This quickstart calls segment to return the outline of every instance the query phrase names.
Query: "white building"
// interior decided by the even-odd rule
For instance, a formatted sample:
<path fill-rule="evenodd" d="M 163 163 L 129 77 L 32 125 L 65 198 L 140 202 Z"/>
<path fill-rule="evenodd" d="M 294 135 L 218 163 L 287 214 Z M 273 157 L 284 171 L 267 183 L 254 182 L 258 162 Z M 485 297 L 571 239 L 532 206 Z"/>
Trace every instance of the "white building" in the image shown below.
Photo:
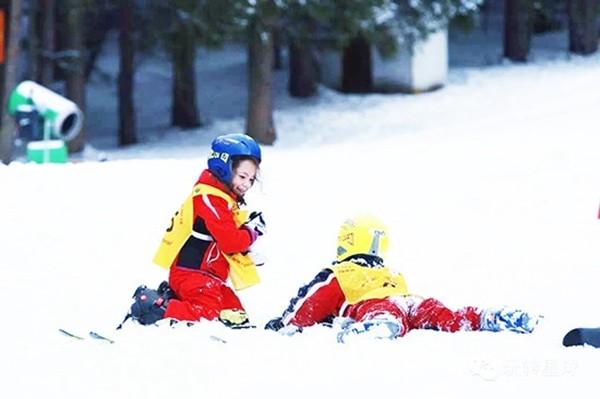
<path fill-rule="evenodd" d="M 371 47 L 373 82 L 374 91 L 415 93 L 434 90 L 443 86 L 446 82 L 448 71 L 448 31 L 444 29 L 428 36 L 425 40 L 415 43 L 412 50 L 403 45 L 395 55 L 385 58 L 381 57 L 375 47 Z M 320 50 L 319 55 L 321 70 L 321 80 L 324 85 L 338 90 L 342 85 L 342 57 L 340 51 L 332 50 Z"/>

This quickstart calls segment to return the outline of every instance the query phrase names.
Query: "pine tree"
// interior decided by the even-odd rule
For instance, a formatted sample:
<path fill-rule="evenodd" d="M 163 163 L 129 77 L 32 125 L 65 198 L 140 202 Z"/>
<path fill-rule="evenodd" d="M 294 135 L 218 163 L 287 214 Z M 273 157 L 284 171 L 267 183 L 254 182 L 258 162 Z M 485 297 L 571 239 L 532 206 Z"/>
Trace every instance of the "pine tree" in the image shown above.
<path fill-rule="evenodd" d="M 52 83 L 54 76 L 54 62 L 51 56 L 55 50 L 55 24 L 56 4 L 55 0 L 42 0 L 41 5 L 42 20 L 41 27 L 41 46 L 40 79 L 40 84 L 47 86 Z"/>
<path fill-rule="evenodd" d="M 532 0 L 506 0 L 505 7 L 504 47 L 504 56 L 509 59 L 514 61 L 525 62 L 529 53 L 533 24 L 533 5 Z"/>
<path fill-rule="evenodd" d="M 66 73 L 66 97 L 75 102 L 85 115 L 86 109 L 86 95 L 85 62 L 84 33 L 83 17 L 86 4 L 86 0 L 66 0 L 67 40 L 67 49 L 71 52 L 72 56 L 69 61 Z M 81 131 L 73 140 L 68 143 L 69 151 L 76 152 L 83 150 L 86 138 L 86 124 L 84 119 L 83 126 Z"/>
<path fill-rule="evenodd" d="M 281 29 L 288 39 L 292 52 L 290 70 L 294 75 L 289 78 L 289 91 L 299 95 L 309 95 L 315 92 L 317 72 L 315 64 L 312 60 L 311 47 L 316 42 L 341 49 L 357 38 L 362 38 L 368 43 L 375 43 L 384 54 L 390 54 L 398 49 L 399 43 L 419 40 L 446 25 L 449 19 L 457 15 L 465 15 L 476 11 L 482 0 L 313 0 L 248 0 L 238 2 L 241 6 L 241 26 L 245 27 L 249 46 L 249 96 L 247 126 L 246 132 L 262 143 L 270 144 L 276 140 L 275 127 L 273 123 L 271 90 L 272 80 L 271 66 L 273 62 L 272 36 L 274 27 Z M 370 69 L 365 63 L 363 68 L 358 68 L 359 73 L 369 79 Z M 349 77 L 349 81 L 357 80 Z"/>
<path fill-rule="evenodd" d="M 322 1 L 312 0 L 294 1 L 290 0 L 286 3 L 288 7 L 284 16 L 286 20 L 284 24 L 291 43 L 301 43 L 305 51 L 313 43 L 340 49 L 344 49 L 343 62 L 343 91 L 356 92 L 370 91 L 372 81 L 370 61 L 370 45 L 374 44 L 383 56 L 391 55 L 398 50 L 400 45 L 407 44 L 406 48 L 411 49 L 413 43 L 426 38 L 429 34 L 446 27 L 450 19 L 460 16 L 467 17 L 477 12 L 483 0 L 365 0 L 361 1 L 343 0 L 328 0 Z M 290 82 L 294 81 L 294 77 L 290 77 Z"/>
<path fill-rule="evenodd" d="M 118 82 L 119 104 L 119 145 L 125 145 L 137 143 L 137 138 L 135 124 L 135 114 L 136 116 L 133 94 L 135 62 L 134 64 L 135 51 L 134 30 L 133 28 L 135 7 L 133 0 L 121 0 L 119 11 L 119 36 L 120 62 Z"/>
<path fill-rule="evenodd" d="M 237 4 L 236 0 L 164 0 L 149 3 L 149 19 L 157 38 L 171 58 L 173 69 L 171 120 L 172 125 L 186 128 L 200 126 L 202 122 L 197 105 L 195 65 L 198 46 L 209 47 L 217 47 L 222 45 L 231 35 L 235 31 Z"/>
<path fill-rule="evenodd" d="M 284 3 L 271 0 L 257 0 L 245 2 L 245 12 L 241 14 L 244 20 L 241 26 L 245 27 L 248 49 L 248 99 L 246 125 L 246 133 L 256 139 L 260 144 L 273 144 L 276 139 L 276 132 L 273 119 L 272 76 L 272 68 L 274 60 L 274 52 L 273 31 L 282 14 Z"/>
<path fill-rule="evenodd" d="M 597 51 L 598 47 L 599 30 L 597 22 L 599 9 L 598 0 L 568 0 L 569 29 L 569 51 L 574 53 L 586 55 L 591 54 Z"/>

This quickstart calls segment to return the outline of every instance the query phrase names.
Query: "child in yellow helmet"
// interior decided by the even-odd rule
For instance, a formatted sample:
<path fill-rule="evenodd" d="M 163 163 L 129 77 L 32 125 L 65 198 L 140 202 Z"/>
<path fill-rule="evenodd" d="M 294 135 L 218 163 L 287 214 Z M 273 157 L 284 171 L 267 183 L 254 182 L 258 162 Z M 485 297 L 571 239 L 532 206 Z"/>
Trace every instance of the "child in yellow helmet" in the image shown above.
<path fill-rule="evenodd" d="M 291 334 L 318 323 L 339 323 L 342 327 L 337 339 L 344 341 L 348 335 L 367 333 L 375 337 L 399 338 L 412 329 L 430 329 L 449 332 L 464 331 L 496 331 L 507 330 L 523 333 L 531 333 L 540 318 L 522 311 L 503 308 L 482 310 L 471 305 L 454 311 L 435 298 L 426 298 L 410 293 L 403 276 L 390 270 L 383 261 L 388 245 L 387 228 L 382 222 L 372 216 L 358 216 L 343 223 L 339 231 L 336 260 L 332 265 L 320 271 L 311 282 L 301 288 L 281 316 L 268 322 L 265 328 Z"/>

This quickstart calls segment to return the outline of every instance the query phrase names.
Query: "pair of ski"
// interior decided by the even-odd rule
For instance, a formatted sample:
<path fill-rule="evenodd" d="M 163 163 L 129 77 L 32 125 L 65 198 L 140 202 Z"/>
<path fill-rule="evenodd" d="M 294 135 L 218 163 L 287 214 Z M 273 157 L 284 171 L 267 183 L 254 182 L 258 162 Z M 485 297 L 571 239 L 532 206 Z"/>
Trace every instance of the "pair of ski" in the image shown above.
<path fill-rule="evenodd" d="M 114 344 L 116 341 L 104 335 L 98 333 L 94 331 L 90 331 L 87 336 L 87 338 L 92 338 L 90 339 L 106 342 L 112 344 Z M 57 330 L 63 335 L 67 337 L 71 338 L 75 340 L 85 340 L 86 336 L 80 335 L 74 333 L 61 328 Z M 227 341 L 221 338 L 214 335 L 209 335 L 210 340 L 222 343 L 227 343 Z"/>
<path fill-rule="evenodd" d="M 198 322 L 185 321 L 187 322 L 182 322 L 172 319 L 163 319 L 156 325 L 160 326 L 165 325 L 172 328 L 189 327 L 195 326 Z M 94 331 L 90 331 L 87 337 L 96 340 L 102 341 L 113 344 L 115 340 L 106 336 L 107 335 L 100 334 Z M 86 339 L 86 336 L 80 335 L 59 327 L 59 332 L 65 336 L 77 340 L 82 340 Z M 254 329 L 256 326 L 249 324 L 243 325 L 229 325 L 227 327 L 233 330 L 248 329 Z M 222 343 L 226 343 L 228 342 L 224 339 L 215 335 L 209 335 L 208 338 L 213 341 Z"/>
<path fill-rule="evenodd" d="M 88 334 L 89 337 L 93 339 L 102 341 L 107 342 L 112 344 L 116 342 L 115 341 L 105 336 L 91 330 Z M 57 330 L 62 334 L 68 337 L 78 340 L 84 340 L 85 338 L 84 336 L 78 335 L 64 329 L 60 328 Z"/>

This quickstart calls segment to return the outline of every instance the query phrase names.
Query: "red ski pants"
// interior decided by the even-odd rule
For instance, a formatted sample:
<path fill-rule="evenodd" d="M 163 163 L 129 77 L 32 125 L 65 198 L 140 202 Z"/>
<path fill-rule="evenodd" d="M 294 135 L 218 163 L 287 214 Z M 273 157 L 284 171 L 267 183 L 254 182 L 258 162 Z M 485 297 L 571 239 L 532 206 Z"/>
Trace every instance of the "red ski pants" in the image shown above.
<path fill-rule="evenodd" d="M 480 311 L 475 307 L 467 306 L 456 311 L 452 311 L 436 299 L 430 298 L 423 300 L 419 303 L 409 304 L 405 306 L 400 306 L 396 300 L 392 300 L 388 298 L 367 300 L 350 306 L 345 313 L 345 315 L 359 321 L 369 320 L 382 315 L 389 315 L 395 319 L 404 327 L 402 335 L 413 329 L 430 329 L 449 332 L 464 331 L 475 331 L 480 329 Z"/>
<path fill-rule="evenodd" d="M 164 317 L 188 321 L 198 321 L 202 319 L 212 320 L 219 317 L 221 310 L 244 310 L 239 299 L 232 289 L 219 279 L 203 272 L 193 271 L 173 266 L 170 271 L 169 284 L 176 294 L 178 299 L 173 299 L 169 301 Z"/>
<path fill-rule="evenodd" d="M 411 329 L 415 328 L 422 329 L 431 329 L 448 332 L 465 331 L 476 331 L 480 329 L 480 310 L 475 307 L 470 306 L 464 307 L 456 311 L 452 311 L 437 300 L 432 298 L 428 298 L 421 302 L 408 317 L 409 325 Z"/>

